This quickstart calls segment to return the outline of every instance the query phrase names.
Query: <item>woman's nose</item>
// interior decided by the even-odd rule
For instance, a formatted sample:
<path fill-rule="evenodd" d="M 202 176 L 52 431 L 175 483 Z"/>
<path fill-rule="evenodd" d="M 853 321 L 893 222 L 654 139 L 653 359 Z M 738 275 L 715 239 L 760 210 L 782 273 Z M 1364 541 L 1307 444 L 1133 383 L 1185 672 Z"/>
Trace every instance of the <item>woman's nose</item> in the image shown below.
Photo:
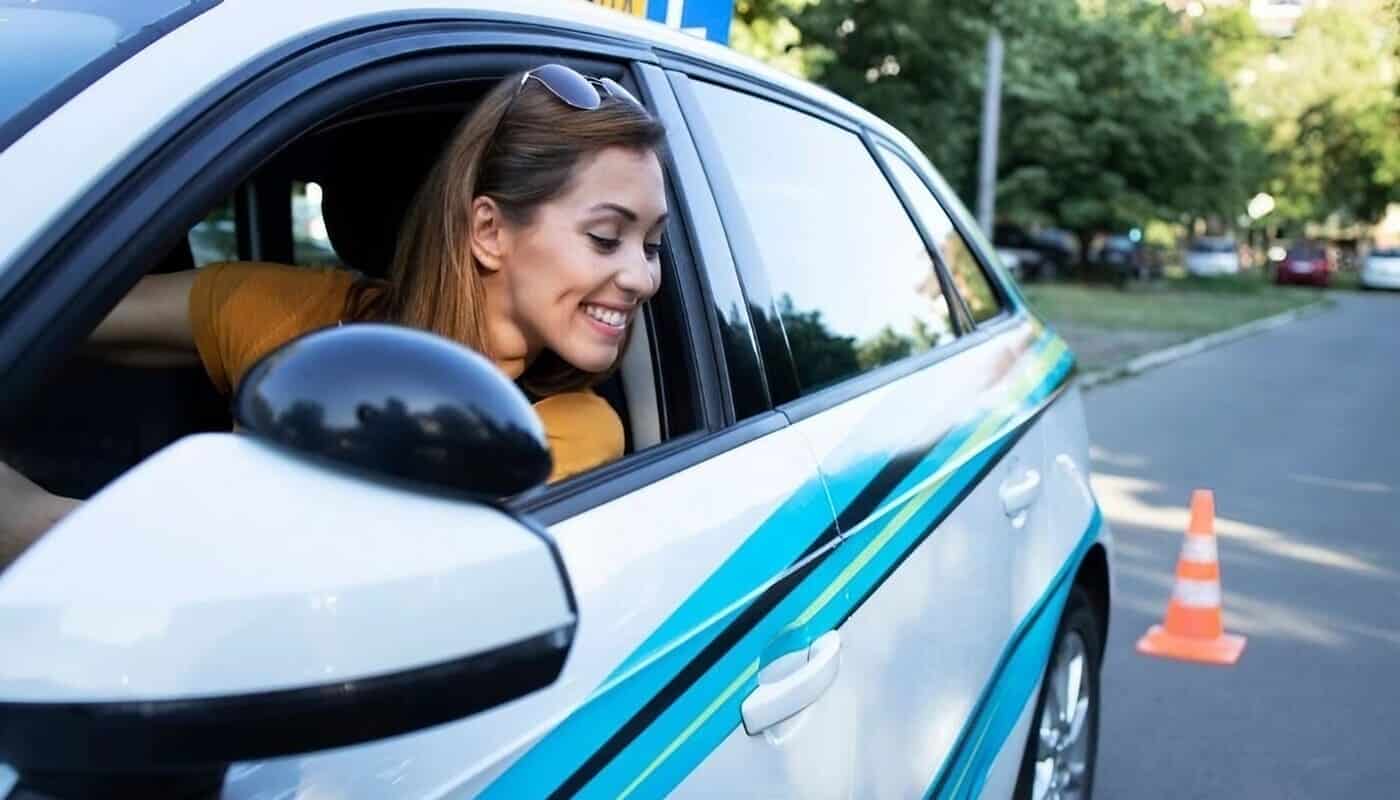
<path fill-rule="evenodd" d="M 644 246 L 636 257 L 629 259 L 626 267 L 619 271 L 615 279 L 618 286 L 631 295 L 640 300 L 645 300 L 655 293 L 659 277 L 656 264 L 647 258 Z"/>

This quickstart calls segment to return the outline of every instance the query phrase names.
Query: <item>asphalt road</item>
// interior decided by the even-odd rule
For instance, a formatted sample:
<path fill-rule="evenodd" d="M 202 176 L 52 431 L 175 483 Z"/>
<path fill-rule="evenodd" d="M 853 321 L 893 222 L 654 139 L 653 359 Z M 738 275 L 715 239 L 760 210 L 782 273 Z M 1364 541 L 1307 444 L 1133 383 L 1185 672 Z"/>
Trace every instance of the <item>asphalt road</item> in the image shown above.
<path fill-rule="evenodd" d="M 1400 798 L 1400 294 L 1337 296 L 1337 308 L 1276 330 L 1197 355 L 1129 380 L 1097 388 L 1085 395 L 1099 500 L 1117 535 L 1117 593 L 1105 664 L 1096 798 Z M 1161 616 L 1170 590 L 1191 492 L 1197 486 L 1215 490 L 1227 630 L 1249 637 L 1239 665 L 1225 668 L 1150 659 L 1134 653 L 1134 641 Z"/>

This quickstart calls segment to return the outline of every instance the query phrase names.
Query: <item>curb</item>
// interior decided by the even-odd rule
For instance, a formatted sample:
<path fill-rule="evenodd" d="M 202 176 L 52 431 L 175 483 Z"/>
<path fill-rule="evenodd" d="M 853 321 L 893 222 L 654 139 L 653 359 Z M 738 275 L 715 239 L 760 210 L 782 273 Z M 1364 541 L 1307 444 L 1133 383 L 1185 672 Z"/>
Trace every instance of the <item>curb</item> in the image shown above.
<path fill-rule="evenodd" d="M 1194 339 L 1186 342 L 1136 357 L 1120 365 L 1082 375 L 1078 382 L 1081 388 L 1087 390 L 1109 382 L 1136 375 L 1198 353 L 1260 333 L 1278 328 L 1312 315 L 1332 306 L 1332 302 L 1326 298 L 1298 308 Z"/>

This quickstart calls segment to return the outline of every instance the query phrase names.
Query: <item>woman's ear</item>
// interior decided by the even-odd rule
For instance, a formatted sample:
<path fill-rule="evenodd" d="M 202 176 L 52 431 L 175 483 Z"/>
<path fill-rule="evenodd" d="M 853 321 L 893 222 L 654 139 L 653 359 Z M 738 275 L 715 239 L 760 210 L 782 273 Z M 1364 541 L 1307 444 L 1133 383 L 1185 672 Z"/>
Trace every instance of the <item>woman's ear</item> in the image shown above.
<path fill-rule="evenodd" d="M 499 207 L 492 198 L 485 196 L 474 197 L 470 207 L 469 234 L 471 248 L 474 259 L 482 268 L 494 272 L 500 269 L 508 252 L 510 244 L 509 232 L 505 229 L 503 216 Z"/>

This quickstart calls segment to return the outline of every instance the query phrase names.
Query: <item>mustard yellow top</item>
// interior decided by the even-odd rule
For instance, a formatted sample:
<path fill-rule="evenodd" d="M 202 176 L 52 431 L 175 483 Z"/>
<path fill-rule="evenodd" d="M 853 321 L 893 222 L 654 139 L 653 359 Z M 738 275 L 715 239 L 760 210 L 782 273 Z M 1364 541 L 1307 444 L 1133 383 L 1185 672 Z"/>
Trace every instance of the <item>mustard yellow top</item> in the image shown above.
<path fill-rule="evenodd" d="M 191 289 L 189 310 L 196 346 L 211 381 L 223 394 L 231 393 L 248 369 L 265 354 L 296 337 L 341 322 L 347 294 L 356 276 L 343 270 L 311 268 L 252 262 L 225 262 L 201 267 Z M 590 390 L 555 394 L 533 404 L 544 425 L 553 460 L 551 483 L 622 457 L 624 447 L 622 422 L 608 403 Z"/>

